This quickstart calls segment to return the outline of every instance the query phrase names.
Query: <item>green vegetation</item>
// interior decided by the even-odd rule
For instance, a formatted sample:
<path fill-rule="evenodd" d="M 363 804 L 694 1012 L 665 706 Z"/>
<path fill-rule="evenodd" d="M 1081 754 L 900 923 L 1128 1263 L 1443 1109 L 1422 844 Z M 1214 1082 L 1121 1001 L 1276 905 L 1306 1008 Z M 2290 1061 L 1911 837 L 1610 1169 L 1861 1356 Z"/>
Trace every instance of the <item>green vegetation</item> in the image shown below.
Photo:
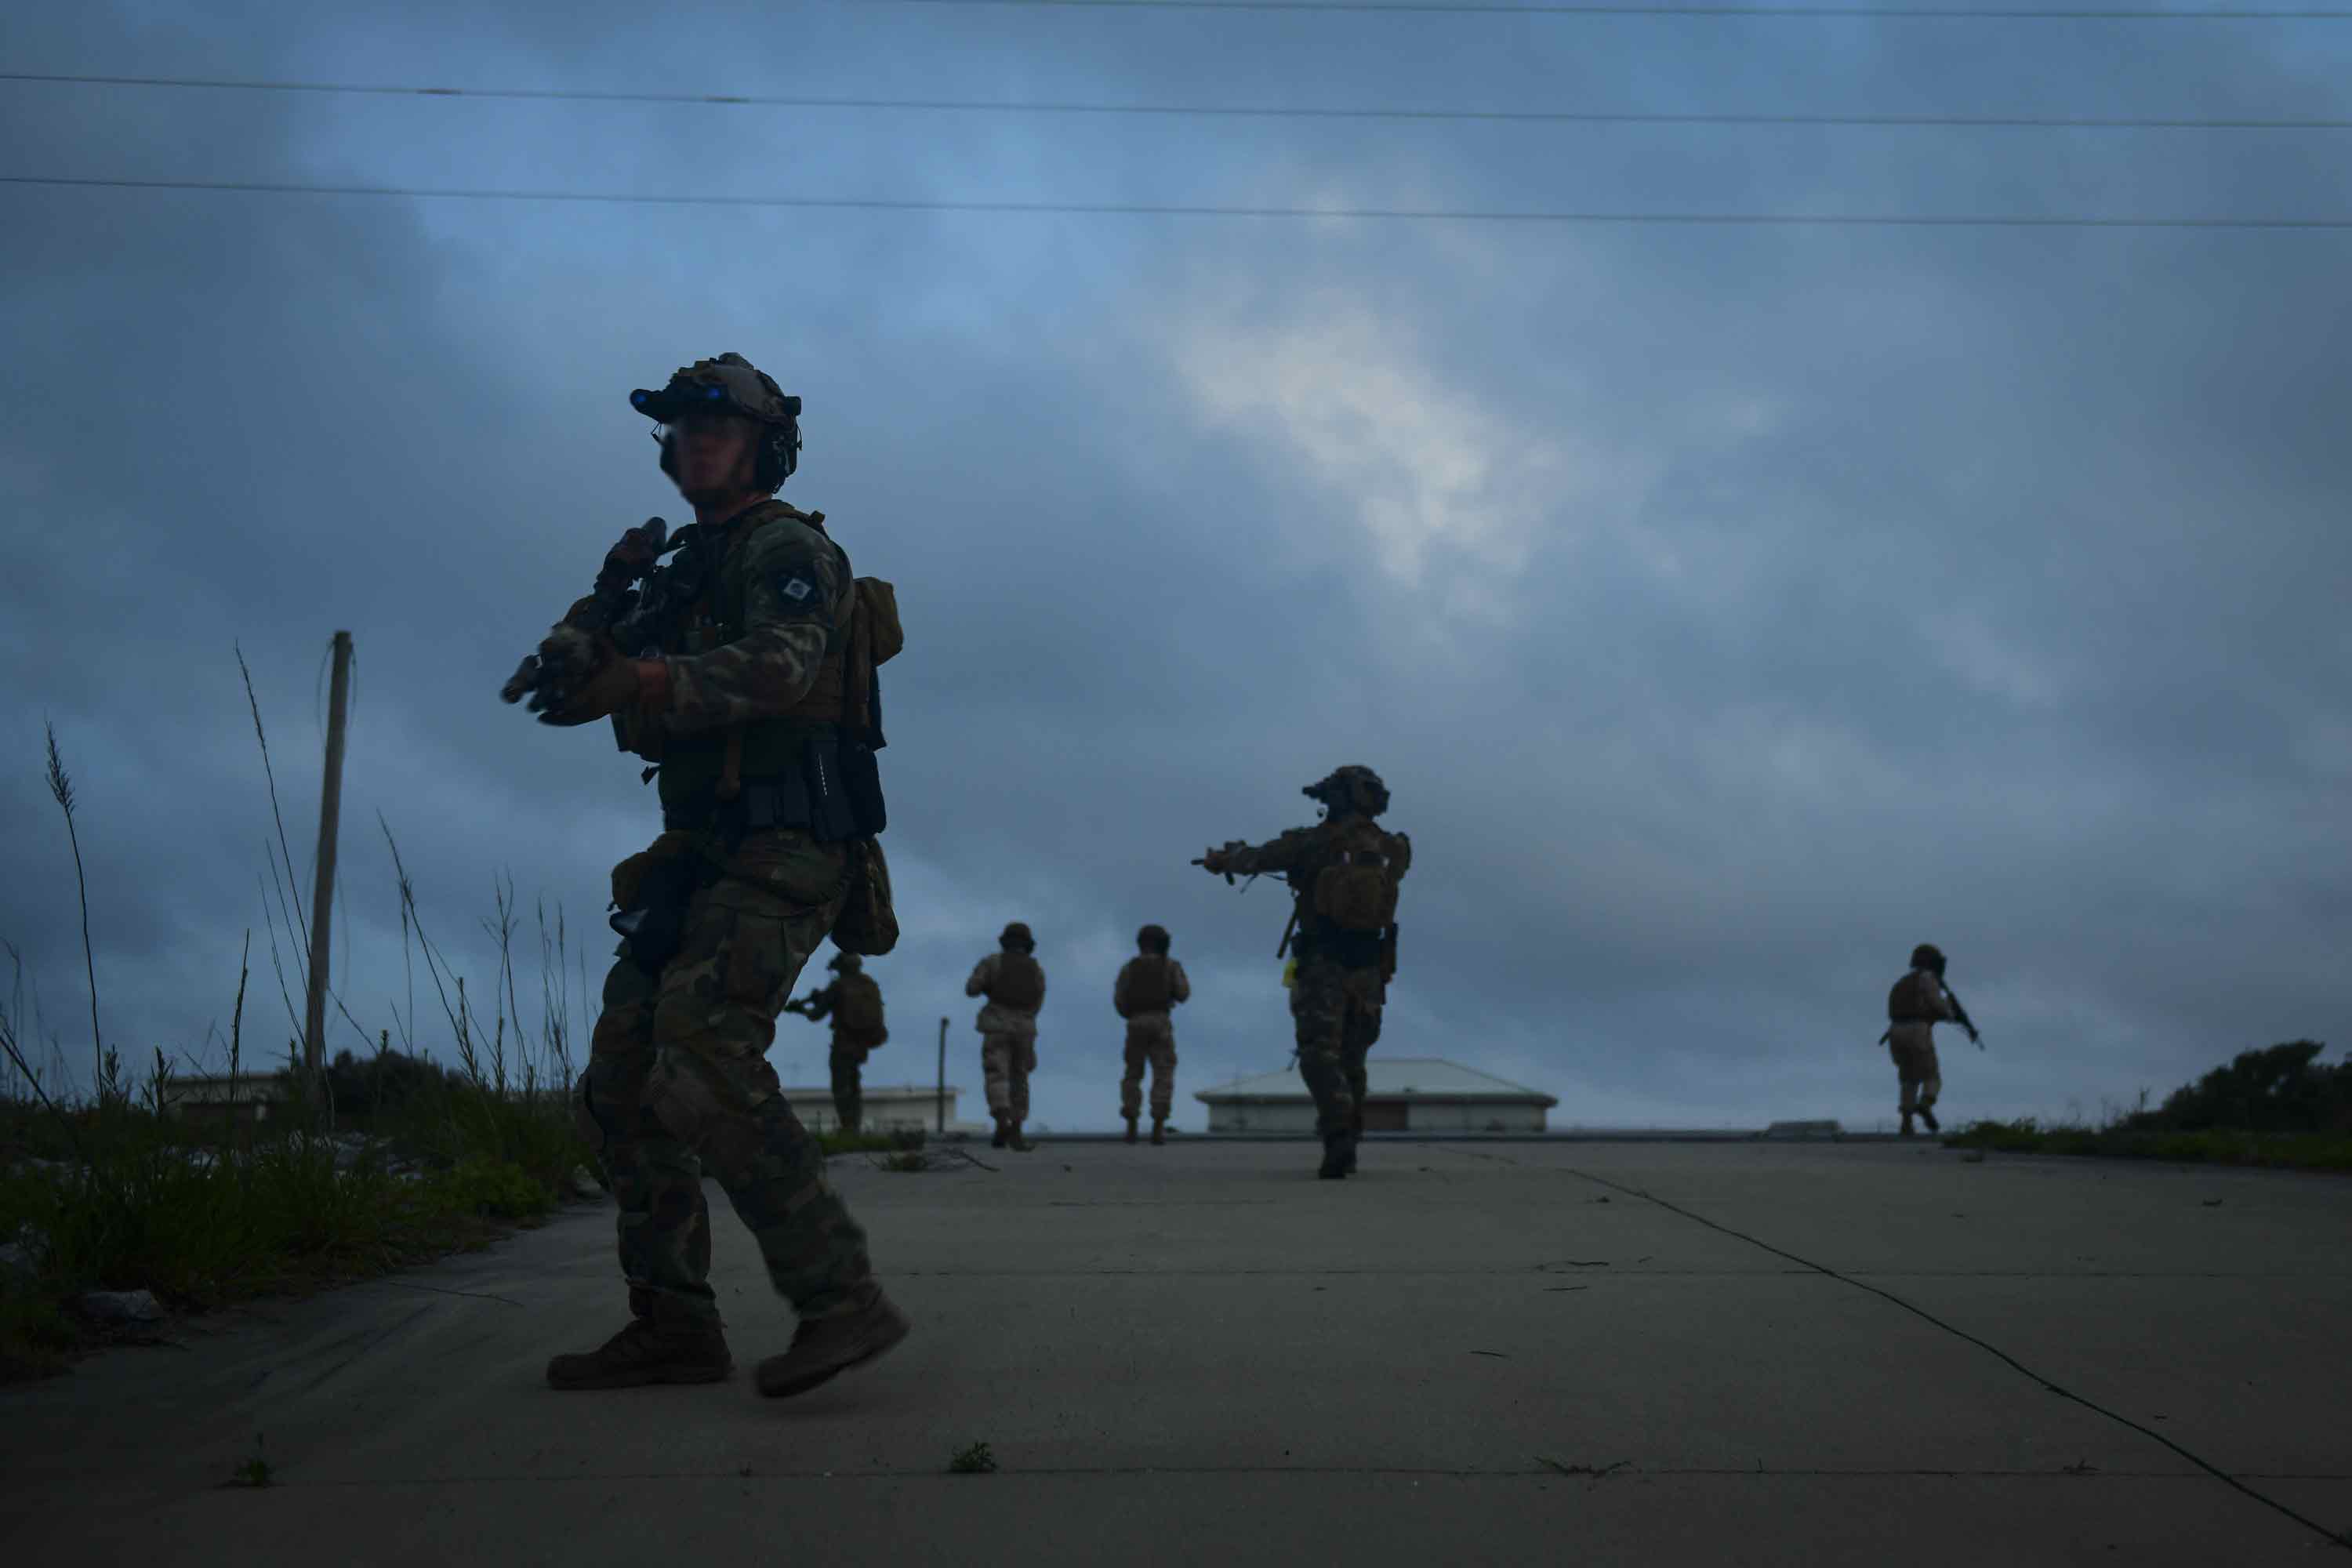
<path fill-rule="evenodd" d="M 1991 1151 L 2100 1156 L 2352 1172 L 2352 1062 L 2320 1065 L 2321 1043 L 2301 1040 L 2245 1052 L 2168 1097 L 2160 1106 L 2113 1116 L 2102 1125 L 2042 1123 L 2032 1118 L 2011 1122 L 1979 1121 L 1945 1137 L 1945 1145 Z"/>
<path fill-rule="evenodd" d="M 890 1152 L 921 1150 L 928 1142 L 928 1135 L 919 1128 L 907 1128 L 881 1131 L 849 1132 L 836 1128 L 819 1134 L 818 1140 L 825 1153 L 831 1155 L 862 1152 Z"/>
<path fill-rule="evenodd" d="M 541 1004 L 536 1032 L 526 1031 L 513 955 L 521 925 L 509 887 L 497 888 L 495 918 L 479 921 L 489 939 L 491 1017 L 483 1019 L 463 977 L 426 932 L 388 826 L 384 835 L 398 878 L 404 952 L 413 981 L 419 957 L 446 1020 L 456 1068 L 434 1061 L 418 1047 L 415 996 L 389 1009 L 406 1048 L 394 1050 L 387 1028 L 359 1056 L 343 1049 L 309 1083 L 292 1038 L 275 1074 L 246 1059 L 250 933 L 226 1038 L 223 1101 L 210 1104 L 191 1094 L 174 1058 L 202 1072 L 194 1053 L 157 1050 L 143 1082 L 126 1071 L 116 1048 L 100 1048 L 102 990 L 85 937 L 95 1088 L 85 1097 L 66 1092 L 65 1053 L 18 962 L 0 1017 L 0 1381 L 60 1370 L 75 1353 L 121 1335 L 82 1310 L 89 1291 L 149 1291 L 164 1310 L 201 1310 L 263 1294 L 299 1292 L 415 1266 L 541 1219 L 594 1163 L 571 1112 L 569 947 L 562 919 L 540 910 Z M 293 998 L 307 985 L 307 923 L 281 826 L 271 858 L 270 954 L 290 1031 L 299 1034 Z M 77 800 L 53 734 L 47 757 L 49 781 L 78 855 Z M 342 996 L 330 989 L 330 1021 L 367 1039 Z M 80 885 L 85 931 L 93 913 Z"/>
<path fill-rule="evenodd" d="M 951 1474 L 975 1474 L 993 1472 L 999 1468 L 987 1442 L 977 1442 L 955 1453 L 951 1458 L 950 1468 Z"/>
<path fill-rule="evenodd" d="M 86 931 L 92 913 L 79 872 L 79 803 L 54 734 L 47 736 L 47 774 L 77 860 L 96 1089 L 85 1098 L 65 1092 L 67 1056 L 18 961 L 0 1016 L 0 1382 L 62 1370 L 76 1353 L 135 1331 L 95 1322 L 80 1307 L 89 1291 L 150 1291 L 166 1310 L 204 1310 L 260 1295 L 300 1292 L 415 1266 L 541 1220 L 565 1195 L 606 1181 L 573 1120 L 572 1005 L 591 995 L 560 911 L 537 910 L 539 990 L 536 1027 L 527 1026 L 516 952 L 529 943 L 510 885 L 497 885 L 493 915 L 480 920 L 488 972 L 488 1010 L 425 927 L 390 826 L 382 828 L 397 881 L 407 999 L 389 1005 L 393 1028 L 363 1029 L 341 994 L 328 990 L 331 1034 L 371 1043 L 359 1052 L 338 1049 L 311 1084 L 289 1035 L 275 1073 L 247 1059 L 250 931 L 226 1034 L 206 1030 L 207 1061 L 158 1049 L 144 1081 L 133 1081 L 114 1048 L 101 1048 L 102 992 Z M 264 894 L 270 962 L 291 1037 L 301 1033 L 295 999 L 307 990 L 309 924 L 278 804 L 265 733 L 248 675 L 246 684 L 277 834 Z M 919 1129 L 823 1136 L 825 1153 L 877 1152 L 921 1160 Z M 219 1068 L 225 1051 L 228 1090 L 221 1103 L 193 1103 L 181 1068 Z M 457 1065 L 436 1061 L 420 1041 L 419 971 L 446 1026 L 436 1043 Z"/>

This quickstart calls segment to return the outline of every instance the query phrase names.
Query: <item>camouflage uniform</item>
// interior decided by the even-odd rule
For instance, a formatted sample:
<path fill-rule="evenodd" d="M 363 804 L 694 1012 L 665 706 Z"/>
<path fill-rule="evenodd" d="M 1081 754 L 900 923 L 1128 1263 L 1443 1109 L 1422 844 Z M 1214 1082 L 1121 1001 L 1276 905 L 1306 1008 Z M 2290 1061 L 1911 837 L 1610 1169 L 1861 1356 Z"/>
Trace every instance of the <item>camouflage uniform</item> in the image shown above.
<path fill-rule="evenodd" d="M 872 1050 L 887 1041 L 887 1029 L 855 1029 L 845 1025 L 840 1015 L 845 990 L 854 987 L 877 987 L 872 978 L 861 973 L 855 954 L 840 954 L 830 967 L 849 971 L 794 1005 L 812 1022 L 832 1021 L 832 1041 L 829 1058 L 832 1093 L 839 1126 L 852 1131 L 862 1124 L 862 1066 Z"/>
<path fill-rule="evenodd" d="M 1296 973 L 1290 994 L 1299 1070 L 1317 1107 L 1318 1133 L 1326 1142 L 1325 1175 L 1342 1175 L 1352 1170 L 1367 1088 L 1365 1058 L 1380 1035 L 1386 984 L 1393 973 L 1395 925 L 1380 934 L 1348 931 L 1315 912 L 1314 893 L 1319 876 L 1361 850 L 1383 858 L 1393 887 L 1409 870 L 1412 851 L 1407 835 L 1379 829 L 1373 819 L 1387 805 L 1387 791 L 1369 768 L 1342 768 L 1303 793 L 1326 801 L 1330 814 L 1315 826 L 1289 830 L 1265 846 L 1230 845 L 1202 858 L 1212 872 L 1285 875 L 1297 901 Z"/>
<path fill-rule="evenodd" d="M 1023 1006 L 1021 997 L 1004 1001 L 1009 953 L 1028 957 L 1026 928 L 1008 927 L 1004 950 L 983 957 L 967 980 L 966 995 L 989 998 L 978 1015 L 975 1026 L 983 1037 L 982 1068 L 988 1106 L 1000 1129 L 1000 1138 L 1017 1135 L 1018 1125 L 1026 1120 L 1029 1107 L 1028 1079 L 1036 1067 L 1036 1016 L 1045 993 L 1042 967 L 1037 966 L 1034 1001 Z"/>
<path fill-rule="evenodd" d="M 1132 1125 L 1142 1106 L 1144 1072 L 1148 1062 L 1151 1072 L 1150 1113 L 1155 1123 L 1164 1122 L 1171 1111 L 1177 1057 L 1170 1011 L 1158 1008 L 1137 1009 L 1132 1004 L 1139 965 L 1166 965 L 1165 994 L 1171 1005 L 1189 1000 L 1192 987 L 1180 962 L 1160 953 L 1147 953 L 1129 961 L 1120 970 L 1114 985 L 1114 1007 L 1126 1021 L 1125 1073 L 1121 1082 L 1121 1116 Z"/>
<path fill-rule="evenodd" d="M 813 780 L 816 756 L 833 754 L 855 590 L 847 557 L 811 515 L 770 499 L 682 533 L 678 557 L 648 580 L 646 603 L 671 590 L 668 618 L 636 625 L 622 655 L 665 666 L 667 698 L 614 714 L 622 745 L 659 762 L 665 832 L 612 873 L 616 928 L 627 931 L 607 978 L 576 1105 L 581 1130 L 602 1159 L 618 1205 L 617 1247 L 636 1324 L 595 1355 L 558 1357 L 548 1375 L 560 1387 L 591 1387 L 723 1375 L 727 1361 L 709 1272 L 711 1235 L 701 1178 L 714 1176 L 757 1243 L 772 1286 L 803 1319 L 792 1352 L 761 1364 L 761 1392 L 792 1394 L 896 1342 L 906 1326 L 872 1276 L 866 1234 L 825 1177 L 823 1150 L 794 1115 L 766 1058 L 778 1017 L 806 963 L 836 925 L 848 889 L 855 825 Z M 674 952 L 630 911 L 677 910 L 685 892 Z M 730 355 L 678 374 L 715 382 L 731 363 L 737 386 L 758 373 Z M 691 1378 L 666 1360 L 672 1353 L 706 1360 Z"/>

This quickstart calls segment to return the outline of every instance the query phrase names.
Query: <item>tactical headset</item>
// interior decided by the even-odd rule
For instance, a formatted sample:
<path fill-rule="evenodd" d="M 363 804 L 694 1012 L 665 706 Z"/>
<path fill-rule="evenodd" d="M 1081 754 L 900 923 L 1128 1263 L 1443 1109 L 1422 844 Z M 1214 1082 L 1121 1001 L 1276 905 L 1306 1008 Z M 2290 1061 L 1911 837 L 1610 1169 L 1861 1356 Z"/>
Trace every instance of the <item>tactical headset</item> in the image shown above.
<path fill-rule="evenodd" d="M 754 368 L 753 374 L 785 412 L 782 421 L 741 408 L 717 384 L 689 377 L 683 373 L 674 375 L 659 401 L 674 404 L 681 395 L 689 401 L 704 401 L 758 422 L 761 431 L 755 457 L 755 486 L 772 495 L 797 468 L 797 453 L 802 444 L 796 419 L 803 404 L 799 396 L 783 395 L 772 378 Z M 659 468 L 675 482 L 677 476 L 674 430 L 661 423 L 650 433 L 660 447 Z M 632 395 L 632 403 L 645 412 L 656 398 L 643 391 Z"/>

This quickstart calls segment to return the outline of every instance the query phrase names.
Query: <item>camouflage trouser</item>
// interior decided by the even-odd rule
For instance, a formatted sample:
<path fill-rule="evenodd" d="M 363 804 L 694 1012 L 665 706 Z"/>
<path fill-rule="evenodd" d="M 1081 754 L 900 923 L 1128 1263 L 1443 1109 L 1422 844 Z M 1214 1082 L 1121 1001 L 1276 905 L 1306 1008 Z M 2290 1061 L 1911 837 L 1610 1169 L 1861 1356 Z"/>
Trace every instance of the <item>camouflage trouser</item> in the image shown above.
<path fill-rule="evenodd" d="M 862 1121 L 862 1066 L 871 1047 L 850 1043 L 836 1035 L 829 1058 L 832 1094 L 837 1120 L 841 1127 L 855 1131 Z"/>
<path fill-rule="evenodd" d="M 1143 1080 L 1147 1061 L 1151 1068 L 1150 1113 L 1155 1121 L 1166 1120 L 1171 1110 L 1176 1054 L 1171 1017 L 1165 1013 L 1143 1013 L 1127 1020 L 1124 1076 L 1121 1084 L 1121 1116 L 1126 1119 L 1137 1118 L 1142 1102 Z"/>
<path fill-rule="evenodd" d="M 1036 1066 L 1035 1035 L 1005 1033 L 984 1035 L 982 1057 L 987 1104 L 993 1119 L 1025 1121 L 1029 1108 L 1028 1078 Z"/>
<path fill-rule="evenodd" d="M 1906 1023 L 1890 1026 L 1888 1045 L 1898 1073 L 1900 1090 L 1899 1110 L 1906 1117 L 1916 1109 L 1932 1108 L 1940 1091 L 1940 1076 L 1930 1025 Z"/>
<path fill-rule="evenodd" d="M 1380 1034 L 1385 984 L 1378 965 L 1349 969 L 1329 959 L 1317 957 L 1300 963 L 1290 995 L 1302 1079 L 1317 1106 L 1318 1134 L 1361 1131 L 1361 1106 L 1367 1090 L 1365 1059 Z"/>
<path fill-rule="evenodd" d="M 728 875 L 698 889 L 688 904 L 681 948 L 655 978 L 624 952 L 608 973 L 578 1104 L 583 1131 L 604 1160 L 619 1208 L 618 1252 L 631 1291 L 653 1291 L 670 1310 L 717 1319 L 709 1278 L 711 1239 L 701 1175 L 715 1176 L 759 1245 L 772 1287 L 805 1317 L 857 1309 L 875 1293 L 865 1234 L 824 1178 L 823 1151 L 793 1115 L 766 1059 L 777 1017 L 807 960 L 830 931 L 846 889 L 845 848 L 814 844 L 803 833 L 772 831 L 748 836 L 725 863 Z M 657 858 L 718 847 L 716 841 L 667 832 L 646 854 Z M 646 856 L 614 868 L 614 899 L 631 908 Z"/>

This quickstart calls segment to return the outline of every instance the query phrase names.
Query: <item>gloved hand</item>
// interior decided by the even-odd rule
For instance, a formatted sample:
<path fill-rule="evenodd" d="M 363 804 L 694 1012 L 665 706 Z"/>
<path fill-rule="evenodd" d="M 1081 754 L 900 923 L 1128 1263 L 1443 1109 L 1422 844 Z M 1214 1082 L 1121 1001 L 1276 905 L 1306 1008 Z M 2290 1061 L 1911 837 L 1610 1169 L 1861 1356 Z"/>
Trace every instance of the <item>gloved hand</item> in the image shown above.
<path fill-rule="evenodd" d="M 667 665 L 663 659 L 625 659 L 606 637 L 595 650 L 596 658 L 583 679 L 574 679 L 551 691 L 545 683 L 534 693 L 531 707 L 544 724 L 572 728 L 627 709 L 637 709 L 648 716 L 658 713 L 667 704 L 668 693 Z M 575 628 L 560 627 L 542 647 L 542 663 L 548 663 L 548 648 L 570 637 L 586 640 Z M 568 645 L 562 650 L 567 658 L 577 655 Z"/>

